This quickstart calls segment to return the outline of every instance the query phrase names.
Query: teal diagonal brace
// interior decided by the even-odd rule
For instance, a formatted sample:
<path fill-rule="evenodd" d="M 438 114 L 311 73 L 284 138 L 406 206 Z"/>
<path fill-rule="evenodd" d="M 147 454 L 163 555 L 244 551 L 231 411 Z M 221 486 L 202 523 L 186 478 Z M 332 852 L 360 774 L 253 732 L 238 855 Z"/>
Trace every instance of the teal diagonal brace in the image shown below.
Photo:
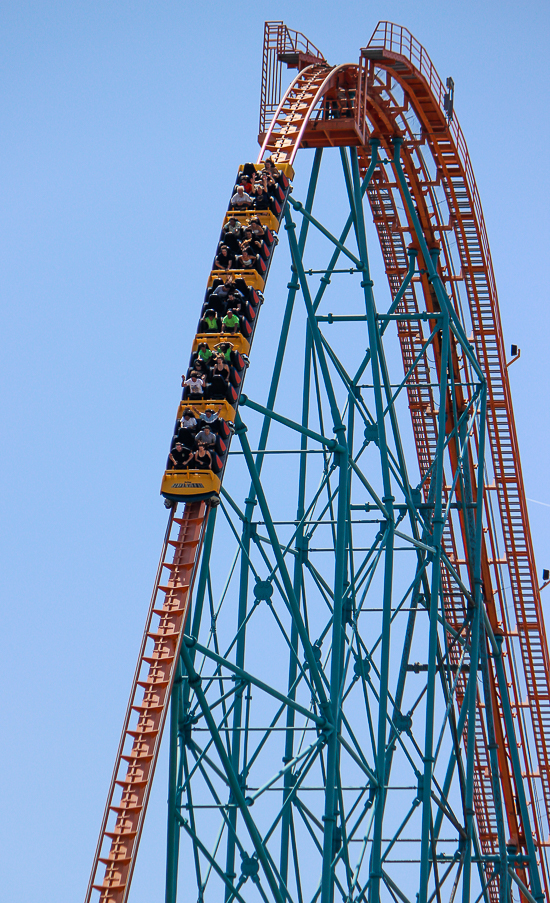
<path fill-rule="evenodd" d="M 312 439 L 327 447 L 332 451 L 347 454 L 347 449 L 339 445 L 335 439 L 330 439 L 279 414 L 257 403 L 250 400 L 245 394 L 241 394 L 239 401 L 239 406 L 245 406 L 262 414 L 267 417 L 280 423 L 299 433 Z"/>
<path fill-rule="evenodd" d="M 379 434 L 380 460 L 384 492 L 383 501 L 389 515 L 387 522 L 382 609 L 382 636 L 380 671 L 380 688 L 376 756 L 376 772 L 379 784 L 375 802 L 374 830 L 369 873 L 371 903 L 381 903 L 380 885 L 383 874 L 381 859 L 382 827 L 386 793 L 384 785 L 386 746 L 386 728 L 388 693 L 393 554 L 393 500 L 383 408 L 381 384 L 379 336 L 376 321 L 376 311 L 370 275 L 357 153 L 356 148 L 350 150 L 355 204 L 355 232 L 365 275 L 361 285 L 364 291 L 376 412 Z"/>
<path fill-rule="evenodd" d="M 329 372 L 323 345 L 323 341 L 316 318 L 307 280 L 304 269 L 302 259 L 296 239 L 295 232 L 295 225 L 287 208 L 285 212 L 285 228 L 287 232 L 293 263 L 297 270 L 298 276 L 302 290 L 313 341 L 324 381 L 324 387 L 328 397 L 333 423 L 333 430 L 339 435 L 344 433 L 345 427 L 342 421 Z"/>
<path fill-rule="evenodd" d="M 247 903 L 244 899 L 233 885 L 207 848 L 190 826 L 188 821 L 178 813 L 178 820 L 181 826 L 200 850 L 211 867 L 218 875 L 221 880 L 225 883 L 230 893 L 241 903 Z"/>
<path fill-rule="evenodd" d="M 285 895 L 281 894 L 279 882 L 274 874 L 272 864 L 265 849 L 261 836 L 251 815 L 237 776 L 234 771 L 232 764 L 218 731 L 216 723 L 212 715 L 208 701 L 201 687 L 201 679 L 195 670 L 188 650 L 184 642 L 181 648 L 181 657 L 187 672 L 189 684 L 194 691 L 210 731 L 211 737 L 221 761 L 230 786 L 265 874 L 274 898 L 280 903 L 284 903 Z"/>
<path fill-rule="evenodd" d="M 501 697 L 502 707 L 508 740 L 509 753 L 514 774 L 517 794 L 517 799 L 525 832 L 525 840 L 529 862 L 529 867 L 530 880 L 533 896 L 538 903 L 542 903 L 544 898 L 537 861 L 529 811 L 522 775 L 517 745 L 515 741 L 515 732 L 505 672 L 502 660 L 502 650 L 503 636 L 493 634 L 493 643 L 494 660 Z"/>
<path fill-rule="evenodd" d="M 246 435 L 246 429 L 237 410 L 236 421 L 236 431 L 238 435 L 255 492 L 263 515 L 273 551 L 278 565 L 290 608 L 297 627 L 300 638 L 319 700 L 320 705 L 330 723 L 330 711 L 323 681 L 307 630 L 302 618 L 299 605 L 294 592 L 294 588 L 288 572 L 261 482 Z"/>
<path fill-rule="evenodd" d="M 334 244 L 339 251 L 350 259 L 360 271 L 363 268 L 360 260 L 351 252 L 327 229 L 314 217 L 304 207 L 302 203 L 289 196 L 288 200 L 293 209 L 300 213 L 326 237 Z"/>
<path fill-rule="evenodd" d="M 394 146 L 394 154 L 393 163 L 409 214 L 411 218 L 429 276 L 430 281 L 433 286 L 442 310 L 447 310 L 457 335 L 466 355 L 480 379 L 484 381 L 484 376 L 478 360 L 473 352 L 457 313 L 454 309 L 444 288 L 428 248 L 415 206 L 410 193 L 402 167 L 400 156 L 400 149 L 404 138 L 396 137 L 392 139 Z"/>
<path fill-rule="evenodd" d="M 203 645 L 195 641 L 193 637 L 185 636 L 184 640 L 187 648 L 193 649 L 197 653 L 201 654 L 240 677 L 244 682 L 252 684 L 262 691 L 276 699 L 286 706 L 290 706 L 305 717 L 311 720 L 321 728 L 326 728 L 327 724 L 326 719 L 309 710 L 280 692 L 261 681 L 253 675 L 224 658 Z"/>
<path fill-rule="evenodd" d="M 382 337 L 390 323 L 395 311 L 409 286 L 414 275 L 416 267 L 416 260 L 418 253 L 416 249 L 408 248 L 409 263 L 408 270 L 404 279 L 393 301 L 388 310 L 387 314 L 383 315 L 377 314 L 376 319 L 382 322 L 380 329 L 380 337 Z M 357 384 L 368 364 L 371 356 L 370 349 L 368 349 L 365 355 L 364 359 L 353 380 L 353 385 Z M 408 315 L 402 315 L 404 320 L 409 319 Z"/>
<path fill-rule="evenodd" d="M 334 270 L 340 254 L 339 246 L 337 246 L 334 251 L 325 273 L 321 278 L 321 283 L 314 299 L 314 309 L 317 310 L 320 304 L 326 289 L 330 281 L 330 276 Z M 374 171 L 379 164 L 378 153 L 378 147 L 380 143 L 377 139 L 371 139 L 371 145 L 373 149 L 371 162 L 361 186 L 361 199 L 366 192 Z M 346 223 L 340 235 L 339 241 L 339 245 L 343 245 L 354 222 L 355 210 L 353 209 L 348 216 Z"/>
<path fill-rule="evenodd" d="M 274 406 L 277 395 L 284 357 L 294 308 L 294 304 L 299 285 L 296 273 L 293 273 L 288 288 L 288 296 L 275 360 L 273 368 L 273 374 L 267 400 L 267 407 L 270 411 Z M 316 149 L 306 200 L 305 210 L 309 212 L 313 206 L 322 157 L 323 149 Z M 271 419 L 264 419 L 258 446 L 260 452 L 257 457 L 257 468 L 261 472 L 263 461 L 263 456 L 260 451 L 266 448 L 271 423 Z M 306 244 L 309 226 L 309 219 L 303 218 L 298 244 L 302 254 Z"/>

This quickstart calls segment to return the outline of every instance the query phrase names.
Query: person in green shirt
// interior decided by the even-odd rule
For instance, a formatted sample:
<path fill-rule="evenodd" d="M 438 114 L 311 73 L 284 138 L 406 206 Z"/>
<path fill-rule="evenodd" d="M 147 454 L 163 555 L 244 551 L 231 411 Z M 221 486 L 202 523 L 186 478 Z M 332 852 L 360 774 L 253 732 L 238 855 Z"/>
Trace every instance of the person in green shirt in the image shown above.
<path fill-rule="evenodd" d="M 199 344 L 198 348 L 197 357 L 201 360 L 206 364 L 209 364 L 213 355 L 213 351 L 209 347 L 207 343 L 204 342 Z"/>
<path fill-rule="evenodd" d="M 220 332 L 220 322 L 214 311 L 209 308 L 205 313 L 205 314 L 199 325 L 199 329 L 201 333 L 215 333 Z"/>
<path fill-rule="evenodd" d="M 240 318 L 234 314 L 233 309 L 228 309 L 226 314 L 222 321 L 223 332 L 228 333 L 233 333 L 237 332 L 240 327 Z"/>
<path fill-rule="evenodd" d="M 232 363 L 232 356 L 233 346 L 230 342 L 219 343 L 219 344 L 215 346 L 215 351 L 222 355 L 226 363 Z"/>

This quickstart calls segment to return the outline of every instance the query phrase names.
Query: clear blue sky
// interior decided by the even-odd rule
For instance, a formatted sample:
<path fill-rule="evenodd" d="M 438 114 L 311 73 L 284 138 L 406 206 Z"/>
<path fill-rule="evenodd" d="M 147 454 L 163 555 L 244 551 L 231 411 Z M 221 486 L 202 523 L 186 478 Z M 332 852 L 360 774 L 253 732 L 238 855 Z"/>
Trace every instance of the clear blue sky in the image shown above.
<path fill-rule="evenodd" d="M 0 361 L 4 438 L 1 448 L 3 665 L 0 824 L 1 897 L 9 903 L 73 903 L 83 897 L 166 520 L 158 489 L 182 373 L 224 205 L 237 164 L 255 156 L 263 22 L 266 14 L 306 33 L 332 63 L 355 61 L 379 19 L 386 18 L 407 26 L 426 47 L 442 77 L 454 77 L 456 111 L 467 139 L 485 213 L 499 290 L 506 341 L 521 345 L 521 360 L 510 370 L 528 496 L 550 506 L 548 345 L 548 151 L 549 15 L 547 3 L 480 0 L 326 4 L 284 0 L 277 5 L 106 0 L 22 0 L 1 3 L 1 241 L 3 352 Z M 131 903 L 146 903 L 163 898 L 165 762 L 159 767 Z M 532 526 L 539 565 L 550 567 L 550 507 L 531 504 Z M 246 389 L 253 392 L 254 367 Z"/>

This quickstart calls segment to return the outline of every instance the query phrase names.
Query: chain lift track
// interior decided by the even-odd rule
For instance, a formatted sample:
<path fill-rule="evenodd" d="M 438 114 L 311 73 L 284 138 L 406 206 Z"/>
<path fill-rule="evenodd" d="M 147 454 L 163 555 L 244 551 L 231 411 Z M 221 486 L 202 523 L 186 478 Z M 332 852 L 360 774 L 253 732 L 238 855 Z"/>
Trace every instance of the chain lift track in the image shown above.
<path fill-rule="evenodd" d="M 451 302 L 457 324 L 473 328 L 470 340 L 487 388 L 486 419 L 489 451 L 485 475 L 478 474 L 472 455 L 465 464 L 473 490 L 472 506 L 477 503 L 477 485 L 485 478 L 480 578 L 468 558 L 471 525 L 466 512 L 442 525 L 441 546 L 457 580 L 449 580 L 449 567 L 441 568 L 441 590 L 448 627 L 458 639 L 470 614 L 461 587 L 480 585 L 484 608 L 488 668 L 483 698 L 490 698 L 495 716 L 490 724 L 480 715 L 467 741 L 475 745 L 473 802 L 480 847 L 486 857 L 499 855 L 499 801 L 496 797 L 494 767 L 496 760 L 511 858 L 517 859 L 512 876 L 525 900 L 538 902 L 550 892 L 546 847 L 549 843 L 550 784 L 550 663 L 525 498 L 496 288 L 482 209 L 464 137 L 449 105 L 449 96 L 424 49 L 404 27 L 380 22 L 358 63 L 331 67 L 306 37 L 290 30 L 281 22 L 268 22 L 265 26 L 258 164 L 270 154 L 276 163 L 293 165 L 299 147 L 354 147 L 380 244 L 392 298 L 425 505 L 430 501 L 430 478 L 439 453 L 441 421 L 427 361 L 419 355 L 440 309 L 432 272 L 434 266 Z M 171 512 L 86 897 L 88 903 L 96 890 L 101 903 L 126 903 L 163 730 L 177 672 L 193 585 L 207 580 L 207 566 L 199 567 L 210 508 L 203 502 L 188 502 L 179 518 Z M 339 86 L 353 87 L 353 116 L 331 119 L 326 107 Z M 465 386 L 475 370 L 474 354 L 470 359 L 451 341 L 448 365 Z M 457 642 L 448 655 L 457 672 L 456 691 L 457 719 L 468 698 L 467 675 L 461 672 L 462 646 Z M 447 411 L 446 433 L 450 436 L 474 398 L 459 387 L 455 409 Z M 499 882 L 485 865 L 487 902 L 503 901 Z M 431 340 L 438 379 L 446 372 L 443 342 L 436 336 Z M 299 70 L 289 88 L 282 94 L 282 65 Z M 450 481 L 461 465 L 449 441 Z M 454 485 L 442 486 L 446 503 L 461 495 Z M 290 197 L 288 205 L 302 213 L 304 208 Z M 478 712 L 486 705 L 477 689 Z"/>
<path fill-rule="evenodd" d="M 131 880 L 167 713 L 178 661 L 185 622 L 208 516 L 208 509 L 204 502 L 186 504 L 182 517 L 175 517 L 171 511 L 135 673 L 103 819 L 93 872 L 87 894 L 88 900 L 94 888 L 100 891 L 102 900 L 126 899 Z M 100 862 L 106 867 L 102 885 L 92 885 Z M 106 840 L 111 842 L 108 858 L 101 855 Z M 114 816 L 116 821 L 109 831 L 109 818 Z M 138 716 L 137 725 L 131 722 L 135 712 Z"/>

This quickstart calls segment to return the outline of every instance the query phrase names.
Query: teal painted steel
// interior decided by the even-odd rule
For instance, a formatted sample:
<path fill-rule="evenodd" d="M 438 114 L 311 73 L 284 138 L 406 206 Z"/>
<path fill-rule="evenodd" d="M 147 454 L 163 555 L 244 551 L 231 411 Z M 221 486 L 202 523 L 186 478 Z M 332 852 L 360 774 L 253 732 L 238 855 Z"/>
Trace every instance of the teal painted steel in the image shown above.
<path fill-rule="evenodd" d="M 180 662 L 177 667 L 175 682 L 171 697 L 169 745 L 170 743 L 169 757 L 168 811 L 166 883 L 165 892 L 165 903 L 176 903 L 177 897 L 177 879 L 179 844 L 178 810 L 177 799 L 178 753 L 178 724 L 181 699 L 181 690 L 182 674 Z"/>
<path fill-rule="evenodd" d="M 219 509 L 211 512 L 190 623 L 182 652 L 182 682 L 173 691 L 166 903 L 176 903 L 177 857 L 185 858 L 185 892 L 180 874 L 180 899 L 313 903 L 402 901 L 406 903 L 477 899 L 509 901 L 517 867 L 527 867 L 533 899 L 541 901 L 534 848 L 520 865 L 506 846 L 489 674 L 498 673 L 508 736 L 515 735 L 498 645 L 490 626 L 481 589 L 487 385 L 441 279 L 438 255 L 428 249 L 400 161 L 399 140 L 392 162 L 381 161 L 373 140 L 371 164 L 362 182 L 356 149 L 341 152 L 345 225 L 339 233 L 312 213 L 320 180 L 322 151 L 315 152 L 305 205 L 291 197 L 284 221 L 293 265 L 266 403 L 242 395 L 234 427 L 241 452 L 231 459 Z M 376 304 L 369 260 L 364 206 L 370 180 L 389 164 L 411 218 L 418 246 L 409 248 L 391 299 Z M 488 735 L 494 804 L 498 819 L 498 855 L 487 853 L 474 816 L 476 745 L 479 730 Z M 429 418 L 434 454 L 421 464 L 415 457 L 407 405 L 415 417 Z M 338 315 L 321 312 L 333 273 L 350 274 L 336 295 Z M 238 462 L 250 487 L 244 500 L 231 485 L 231 467 Z M 420 257 L 429 277 L 431 309 L 418 289 Z M 329 244 L 331 257 L 325 266 L 308 266 Z M 530 823 L 526 800 L 517 794 L 524 824 Z M 292 411 L 287 411 L 289 374 L 295 388 Z M 342 254 L 355 264 L 349 271 L 336 269 Z M 396 337 L 409 356 L 396 364 Z M 461 570 L 459 550 L 471 562 L 468 574 Z M 296 356 L 295 330 L 300 333 L 300 356 Z M 362 340 L 349 343 L 350 328 Z M 291 214 L 302 217 L 299 230 Z M 229 575 L 221 579 L 221 560 Z"/>

